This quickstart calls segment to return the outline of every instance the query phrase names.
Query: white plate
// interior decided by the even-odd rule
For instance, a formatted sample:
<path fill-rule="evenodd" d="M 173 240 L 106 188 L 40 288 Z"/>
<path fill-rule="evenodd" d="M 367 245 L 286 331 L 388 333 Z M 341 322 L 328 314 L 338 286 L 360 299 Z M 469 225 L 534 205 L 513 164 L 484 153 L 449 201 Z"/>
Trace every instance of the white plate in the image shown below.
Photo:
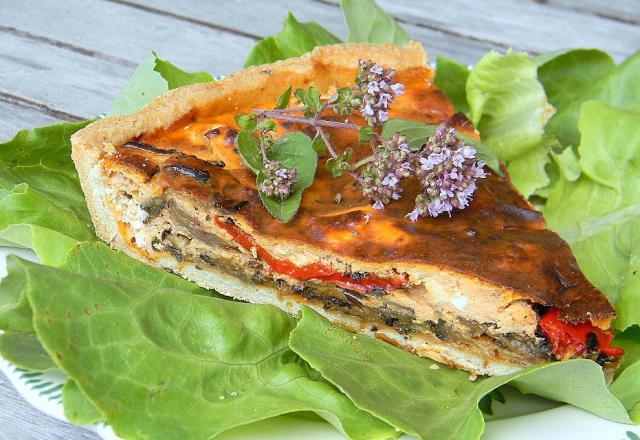
<path fill-rule="evenodd" d="M 494 403 L 495 416 L 488 418 L 483 440 L 551 440 L 555 439 L 606 440 L 629 440 L 627 431 L 640 435 L 640 427 L 611 422 L 569 405 L 561 405 L 533 396 L 523 396 L 513 389 L 507 388 L 505 392 L 506 404 Z M 344 440 L 343 436 L 326 423 L 307 416 L 294 414 L 274 418 L 231 430 L 219 436 L 220 440 L 263 440 L 276 438 L 283 440 Z M 60 420 L 65 420 L 60 392 L 65 376 L 62 372 L 32 373 L 18 369 L 0 358 L 0 369 L 29 404 Z M 4 248 L 0 247 L 0 278 L 6 274 L 6 256 L 11 253 L 33 261 L 37 261 L 35 254 L 29 250 Z M 113 440 L 117 439 L 109 427 L 103 424 L 97 424 L 84 427 L 97 433 L 105 440 Z"/>

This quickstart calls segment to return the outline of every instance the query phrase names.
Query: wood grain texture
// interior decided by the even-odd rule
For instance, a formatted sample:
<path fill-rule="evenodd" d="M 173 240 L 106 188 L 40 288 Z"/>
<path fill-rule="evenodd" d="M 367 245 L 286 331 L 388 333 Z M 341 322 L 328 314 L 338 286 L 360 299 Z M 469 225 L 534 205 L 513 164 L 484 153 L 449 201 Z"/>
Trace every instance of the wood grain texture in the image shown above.
<path fill-rule="evenodd" d="M 565 0 L 543 0 L 544 4 L 563 7 L 577 12 L 590 13 L 603 17 L 634 24 L 640 25 L 640 2 L 637 0 L 617 0 L 613 4 L 611 0 L 591 0 L 587 1 Z"/>
<path fill-rule="evenodd" d="M 622 1 L 619 13 L 606 17 L 604 4 L 593 3 L 587 10 L 582 10 L 573 2 L 557 0 L 558 4 L 549 5 L 529 0 L 491 0 L 480 2 L 473 0 L 448 1 L 444 0 L 417 1 L 411 0 L 381 0 L 380 4 L 400 21 L 412 37 L 423 44 L 432 58 L 439 53 L 472 65 L 490 49 L 504 50 L 510 47 L 535 54 L 547 51 L 575 47 L 596 47 L 608 51 L 617 60 L 624 59 L 640 47 L 640 26 L 623 21 L 619 17 L 633 10 L 632 2 L 636 1 L 636 9 L 640 9 L 636 0 Z M 337 0 L 310 0 L 303 2 L 292 0 L 276 0 L 268 2 L 256 2 L 262 6 L 247 9 L 245 0 L 229 0 L 222 9 L 217 2 L 201 2 L 197 0 L 116 0 L 121 4 L 158 14 L 168 13 L 186 20 L 195 20 L 217 26 L 225 26 L 237 32 L 248 32 L 262 37 L 280 31 L 282 18 L 291 10 L 301 21 L 315 19 L 339 37 L 346 38 L 346 30 Z M 245 20 L 250 20 L 251 27 L 244 26 Z"/>
<path fill-rule="evenodd" d="M 39 109 L 19 104 L 12 100 L 4 100 L 0 97 L 0 125 L 0 143 L 4 142 L 12 138 L 18 130 L 27 129 L 60 122 L 60 119 L 43 112 Z"/>
<path fill-rule="evenodd" d="M 0 440 L 96 440 L 100 438 L 95 434 L 86 430 L 58 420 L 43 413 L 29 405 L 15 390 L 4 374 L 0 373 Z"/>
<path fill-rule="evenodd" d="M 152 11 L 165 11 L 188 20 L 197 20 L 217 25 L 223 25 L 238 31 L 250 32 L 262 37 L 278 33 L 282 28 L 282 22 L 290 10 L 301 21 L 315 20 L 339 37 L 345 39 L 347 32 L 342 14 L 337 5 L 314 0 L 301 1 L 291 0 L 280 0 L 255 2 L 253 7 L 247 7 L 247 0 L 227 0 L 222 8 L 218 2 L 202 2 L 198 0 L 184 0 L 177 2 L 170 0 L 118 0 L 118 2 Z M 425 27 L 407 22 L 404 26 L 412 37 L 423 44 L 431 57 L 435 58 L 435 54 L 442 53 L 465 62 L 474 62 L 492 48 L 500 48 L 501 46 L 452 34 L 441 29 Z M 415 8 L 420 8 L 422 1 L 414 2 Z"/>
<path fill-rule="evenodd" d="M 78 117 L 90 118 L 105 111 L 125 84 L 134 69 L 113 62 L 84 55 L 75 51 L 51 45 L 39 40 L 28 38 L 8 32 L 0 32 L 0 92 L 18 96 L 33 101 Z"/>
<path fill-rule="evenodd" d="M 54 0 L 3 0 L 0 9 L 0 25 L 48 38 L 54 42 L 60 42 L 89 50 L 89 55 L 99 58 L 104 55 L 120 60 L 130 67 L 135 66 L 154 49 L 161 56 L 188 70 L 201 70 L 214 71 L 220 74 L 228 74 L 240 68 L 243 60 L 242 55 L 248 52 L 255 43 L 255 39 L 230 33 L 217 29 L 180 20 L 166 15 L 154 14 L 121 4 L 100 0 L 65 0 L 63 8 Z"/>
<path fill-rule="evenodd" d="M 0 0 L 0 142 L 11 138 L 17 130 L 67 120 L 92 117 L 106 110 L 137 64 L 152 50 L 187 70 L 206 70 L 220 75 L 239 69 L 256 39 L 279 32 L 289 9 L 302 21 L 314 19 L 341 38 L 346 38 L 346 28 L 336 0 L 227 0 L 223 1 L 168 0 Z M 489 0 L 481 2 L 470 0 L 379 0 L 383 7 L 399 19 L 412 37 L 423 43 L 432 59 L 439 53 L 473 64 L 489 50 L 509 48 L 539 52 L 569 47 L 595 47 L 610 51 L 618 61 L 640 48 L 640 0 Z M 4 376 L 0 373 L 0 440 L 34 440 L 39 439 L 94 440 L 98 437 L 87 431 L 53 419 L 33 408 L 15 392 Z"/>
<path fill-rule="evenodd" d="M 627 57 L 640 47 L 640 27 L 635 25 L 611 19 L 580 10 L 555 7 L 529 0 L 506 1 L 502 0 L 429 0 L 427 8 L 416 8 L 416 2 L 409 0 L 380 0 L 381 6 L 402 21 L 446 29 L 452 33 L 497 44 L 507 43 L 515 49 L 535 53 L 575 47 L 593 47 L 607 50 L 618 61 Z M 636 8 L 640 8 L 640 4 L 636 1 Z M 584 3 L 573 1 L 575 5 Z"/>

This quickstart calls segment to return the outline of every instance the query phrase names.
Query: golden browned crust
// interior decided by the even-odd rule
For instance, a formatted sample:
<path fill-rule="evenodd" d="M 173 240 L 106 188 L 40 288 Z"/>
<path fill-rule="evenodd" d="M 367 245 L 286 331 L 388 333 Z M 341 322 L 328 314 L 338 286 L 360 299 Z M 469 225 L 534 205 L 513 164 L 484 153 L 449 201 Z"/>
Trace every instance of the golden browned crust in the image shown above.
<path fill-rule="evenodd" d="M 175 122 L 195 108 L 204 108 L 215 105 L 218 110 L 223 111 L 255 104 L 257 98 L 269 98 L 280 93 L 291 84 L 308 84 L 315 83 L 324 89 L 327 83 L 335 84 L 352 82 L 353 67 L 360 58 L 373 59 L 382 64 L 395 66 L 397 70 L 423 66 L 426 62 L 426 55 L 419 43 L 413 42 L 407 46 L 359 44 L 322 46 L 303 56 L 269 64 L 247 68 L 218 81 L 193 85 L 172 90 L 160 96 L 132 115 L 110 117 L 93 123 L 72 135 L 72 142 L 75 156 L 82 150 L 101 150 L 108 145 L 118 145 L 144 134 L 168 128 Z"/>

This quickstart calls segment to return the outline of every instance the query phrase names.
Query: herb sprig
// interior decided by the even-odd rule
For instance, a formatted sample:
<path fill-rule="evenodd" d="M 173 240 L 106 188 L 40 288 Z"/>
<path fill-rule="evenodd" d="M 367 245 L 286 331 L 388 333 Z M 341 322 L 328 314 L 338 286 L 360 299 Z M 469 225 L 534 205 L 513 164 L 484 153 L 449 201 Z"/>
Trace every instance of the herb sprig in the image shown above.
<path fill-rule="evenodd" d="M 274 140 L 273 134 L 277 129 L 277 121 L 307 125 L 315 130 L 313 140 L 303 133 L 297 133 L 307 138 L 299 148 L 311 148 L 318 152 L 326 151 L 329 155 L 325 165 L 335 179 L 348 172 L 372 202 L 373 209 L 382 209 L 393 200 L 399 199 L 403 192 L 402 184 L 410 177 L 417 177 L 423 191 L 415 198 L 415 209 L 406 215 L 413 221 L 426 216 L 435 217 L 445 212 L 450 215 L 454 208 L 463 209 L 468 205 L 476 189 L 476 180 L 485 177 L 484 162 L 476 158 L 476 149 L 457 136 L 455 129 L 444 124 L 434 130 L 432 135 L 421 139 L 418 147 L 411 148 L 407 136 L 397 131 L 386 138 L 382 136 L 384 124 L 389 120 L 389 110 L 397 96 L 404 94 L 405 86 L 395 80 L 396 70 L 379 65 L 369 60 L 359 60 L 354 86 L 339 88 L 329 99 L 323 100 L 319 91 L 313 86 L 306 89 L 300 88 L 292 92 L 300 105 L 290 106 L 292 87 L 287 88 L 279 97 L 273 109 L 253 109 L 250 113 L 235 116 L 241 131 L 237 139 L 238 149 L 245 161 L 257 174 L 257 186 L 260 196 L 271 213 L 270 205 L 284 206 L 291 197 L 299 203 L 288 202 L 277 218 L 285 222 L 292 218 L 299 207 L 303 187 L 298 185 L 302 156 L 285 162 L 276 158 L 279 140 Z M 339 153 L 332 143 L 327 129 L 357 130 L 359 143 L 370 143 L 371 155 L 352 164 L 353 148 L 349 146 Z M 362 125 L 348 121 L 356 111 L 361 115 L 366 124 Z M 327 118 L 330 113 L 345 117 L 343 121 Z"/>

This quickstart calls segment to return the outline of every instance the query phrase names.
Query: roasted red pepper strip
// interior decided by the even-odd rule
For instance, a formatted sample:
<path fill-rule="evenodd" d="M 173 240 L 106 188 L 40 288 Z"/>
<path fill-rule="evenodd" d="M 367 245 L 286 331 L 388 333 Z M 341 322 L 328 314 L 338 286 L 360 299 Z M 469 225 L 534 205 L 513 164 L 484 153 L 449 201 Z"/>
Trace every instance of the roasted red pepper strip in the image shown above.
<path fill-rule="evenodd" d="M 216 218 L 216 224 L 230 234 L 238 244 L 246 249 L 256 248 L 256 252 L 258 257 L 267 263 L 274 272 L 292 277 L 299 280 L 316 279 L 330 281 L 341 287 L 347 288 L 362 293 L 373 290 L 377 288 L 381 288 L 386 290 L 398 288 L 405 285 L 407 281 L 407 276 L 391 278 L 383 278 L 369 274 L 365 275 L 358 279 L 353 278 L 337 271 L 332 268 L 319 263 L 315 263 L 299 267 L 287 260 L 278 259 L 273 256 L 263 248 L 255 244 L 255 241 L 252 236 L 243 231 L 234 224 L 225 221 L 224 219 Z"/>
<path fill-rule="evenodd" d="M 587 339 L 591 333 L 595 334 L 597 341 L 597 348 L 600 352 L 609 357 L 619 357 L 624 354 L 624 350 L 620 347 L 612 347 L 611 343 L 615 335 L 611 330 L 603 330 L 595 326 L 588 321 L 577 324 L 568 323 L 560 319 L 558 309 L 552 308 L 541 317 L 539 324 L 541 329 L 547 339 L 551 343 L 553 353 L 557 355 L 562 356 L 571 350 L 577 354 L 581 354 L 585 351 L 587 344 Z"/>

